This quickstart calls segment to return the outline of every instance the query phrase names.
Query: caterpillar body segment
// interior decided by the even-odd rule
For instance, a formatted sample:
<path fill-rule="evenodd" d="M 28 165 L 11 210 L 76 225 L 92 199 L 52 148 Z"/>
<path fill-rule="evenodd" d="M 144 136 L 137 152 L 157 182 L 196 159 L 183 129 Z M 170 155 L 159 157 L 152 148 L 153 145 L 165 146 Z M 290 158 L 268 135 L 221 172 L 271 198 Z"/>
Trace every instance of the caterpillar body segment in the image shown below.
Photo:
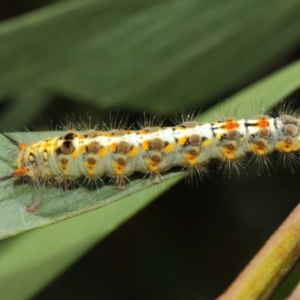
<path fill-rule="evenodd" d="M 58 184 L 67 185 L 67 182 L 73 182 L 83 178 L 91 182 L 101 181 L 104 176 L 110 177 L 116 189 L 123 189 L 128 178 L 135 172 L 146 173 L 155 184 L 161 182 L 161 173 L 177 166 L 184 168 L 192 175 L 199 175 L 203 172 L 207 172 L 206 167 L 210 161 L 217 160 L 227 165 L 228 169 L 235 168 L 249 152 L 257 158 L 265 158 L 274 151 L 290 156 L 294 159 L 300 148 L 300 139 L 299 132 L 300 120 L 290 115 L 283 114 L 275 118 L 264 115 L 249 120 L 229 118 L 210 123 L 200 123 L 189 121 L 173 127 L 148 127 L 137 130 L 117 130 L 103 131 L 89 130 L 85 132 L 68 131 L 62 136 L 51 138 L 33 143 L 17 143 L 8 135 L 4 134 L 7 138 L 19 147 L 16 170 L 10 175 L 4 177 L 25 177 L 34 183 L 42 183 L 47 185 Z"/>

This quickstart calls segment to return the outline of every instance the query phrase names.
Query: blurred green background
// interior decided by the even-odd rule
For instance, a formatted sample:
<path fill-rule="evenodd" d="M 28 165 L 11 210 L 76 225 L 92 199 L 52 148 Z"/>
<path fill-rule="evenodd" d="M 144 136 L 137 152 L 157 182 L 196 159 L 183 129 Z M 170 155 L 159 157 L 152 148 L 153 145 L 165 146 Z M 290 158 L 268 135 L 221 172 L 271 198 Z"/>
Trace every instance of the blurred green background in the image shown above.
<path fill-rule="evenodd" d="M 0 123 L 2 130 L 20 130 L 25 127 L 32 130 L 36 124 L 55 124 L 66 116 L 90 114 L 100 120 L 108 121 L 110 112 L 129 115 L 129 125 L 145 112 L 160 114 L 167 119 L 184 109 L 207 109 L 299 59 L 300 34 L 299 1 L 217 1 L 103 1 L 11 1 L 0 4 Z M 241 178 L 225 179 L 213 164 L 210 179 L 196 187 L 181 182 L 170 189 L 96 245 L 83 257 L 36 294 L 32 299 L 69 299 L 77 297 L 87 299 L 213 299 L 223 292 L 299 201 L 298 189 L 299 171 L 293 174 L 281 167 L 271 168 L 270 173 L 259 177 L 254 169 Z M 295 107 L 299 107 L 299 91 L 287 92 L 283 89 L 277 100 L 285 98 Z M 281 300 L 296 283 L 299 277 L 297 268 L 277 297 Z M 242 100 L 246 102 L 265 100 L 266 95 L 261 94 L 255 98 Z M 253 116 L 250 111 L 245 117 Z"/>

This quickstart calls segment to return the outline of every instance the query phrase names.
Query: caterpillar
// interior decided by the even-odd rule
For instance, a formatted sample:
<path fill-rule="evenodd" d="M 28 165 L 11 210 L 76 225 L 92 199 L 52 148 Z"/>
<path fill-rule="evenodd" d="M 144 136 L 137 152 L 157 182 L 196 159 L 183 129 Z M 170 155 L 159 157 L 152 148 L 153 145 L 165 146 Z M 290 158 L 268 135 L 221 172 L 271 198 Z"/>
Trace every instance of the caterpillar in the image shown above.
<path fill-rule="evenodd" d="M 180 123 L 170 127 L 152 126 L 145 126 L 137 130 L 127 129 L 98 130 L 92 129 L 85 131 L 68 130 L 62 135 L 32 143 L 16 141 L 10 134 L 2 133 L 6 138 L 18 148 L 17 167 L 12 173 L 0 178 L 0 182 L 11 178 L 22 179 L 34 185 L 57 186 L 62 186 L 66 189 L 73 183 L 80 181 L 90 184 L 103 184 L 103 177 L 109 177 L 115 188 L 120 190 L 124 189 L 129 178 L 134 172 L 145 173 L 155 185 L 162 181 L 162 173 L 167 171 L 174 167 L 184 168 L 189 176 L 202 178 L 207 172 L 207 165 L 212 161 L 218 161 L 220 165 L 225 167 L 225 173 L 238 172 L 245 168 L 244 159 L 251 154 L 259 171 L 269 164 L 268 155 L 275 151 L 280 154 L 280 160 L 290 165 L 294 162 L 298 163 L 298 155 L 300 148 L 300 120 L 296 114 L 282 114 L 276 117 L 261 115 L 251 119 L 244 119 L 226 118 L 210 123 L 201 123 L 191 120 L 184 120 Z"/>

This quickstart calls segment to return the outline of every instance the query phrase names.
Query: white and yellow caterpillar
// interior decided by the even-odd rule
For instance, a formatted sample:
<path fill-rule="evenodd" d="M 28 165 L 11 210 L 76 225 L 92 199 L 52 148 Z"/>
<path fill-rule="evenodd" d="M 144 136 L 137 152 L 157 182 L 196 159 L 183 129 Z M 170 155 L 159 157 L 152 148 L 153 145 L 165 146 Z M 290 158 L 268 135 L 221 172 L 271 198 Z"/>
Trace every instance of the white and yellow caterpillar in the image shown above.
<path fill-rule="evenodd" d="M 201 174 L 210 161 L 217 160 L 232 165 L 237 164 L 249 153 L 266 162 L 265 158 L 272 152 L 277 151 L 294 159 L 295 153 L 300 151 L 300 119 L 290 115 L 284 114 L 274 118 L 264 115 L 249 120 L 229 118 L 210 123 L 199 123 L 192 121 L 188 121 L 173 127 L 148 127 L 138 130 L 117 130 L 103 131 L 89 130 L 84 133 L 73 131 L 68 131 L 61 136 L 42 140 L 35 143 L 19 143 L 7 134 L 2 134 L 19 147 L 17 162 L 17 167 L 10 175 L 3 178 L 26 178 L 33 183 L 40 183 L 50 186 L 54 184 L 60 184 L 67 187 L 69 182 L 73 182 L 83 178 L 91 182 L 101 181 L 104 176 L 112 178 L 116 189 L 124 189 L 127 178 L 135 172 L 147 173 L 153 183 L 161 182 L 161 173 L 177 166 L 185 168 L 192 174 Z"/>

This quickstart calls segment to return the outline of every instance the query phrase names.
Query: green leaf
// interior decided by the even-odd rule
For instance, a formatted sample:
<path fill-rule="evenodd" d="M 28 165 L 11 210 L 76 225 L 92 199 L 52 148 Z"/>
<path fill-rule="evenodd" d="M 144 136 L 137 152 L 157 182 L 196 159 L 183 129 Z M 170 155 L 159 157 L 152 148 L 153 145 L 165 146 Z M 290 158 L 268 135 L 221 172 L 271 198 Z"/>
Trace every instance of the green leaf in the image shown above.
<path fill-rule="evenodd" d="M 257 110 L 261 107 L 268 110 L 274 106 L 277 103 L 284 100 L 291 94 L 299 89 L 300 85 L 300 60 L 299 60 L 272 74 L 256 83 L 251 85 L 232 96 L 227 101 L 223 101 L 220 107 L 230 108 L 234 111 L 237 111 L 236 118 L 247 118 L 252 117 L 261 112 Z M 220 117 L 220 110 L 216 111 L 214 108 L 201 114 L 201 121 L 209 122 L 214 119 Z M 218 113 L 214 117 L 212 111 L 214 111 Z"/>
<path fill-rule="evenodd" d="M 203 105 L 235 88 L 246 84 L 250 78 L 262 73 L 266 69 L 271 67 L 277 59 L 281 59 L 299 44 L 299 34 L 295 28 L 299 28 L 300 22 L 298 15 L 300 2 L 275 0 L 269 1 L 236 1 L 141 1 L 125 0 L 117 4 L 113 1 L 96 1 L 68 2 L 58 4 L 3 23 L 0 28 L 0 96 L 21 95 L 26 92 L 66 95 L 78 101 L 92 103 L 101 108 L 130 108 L 165 113 L 176 112 L 183 106 Z M 37 106 L 38 99 L 28 97 L 27 102 L 28 107 Z M 23 97 L 16 97 L 14 105 L 18 106 Z M 24 111 L 20 109 L 17 119 L 23 119 Z M 6 118 L 13 119 L 17 118 L 15 114 Z"/>
<path fill-rule="evenodd" d="M 0 242 L 0 264 L 1 268 L 0 273 L 0 295 L 1 299 L 29 299 L 39 290 L 64 270 L 75 261 L 96 243 L 118 227 L 122 223 L 139 211 L 157 197 L 163 190 L 159 191 L 156 187 L 144 190 L 120 201 L 94 211 L 60 223 L 37 230 L 26 233 Z M 59 201 L 66 204 L 66 197 L 61 197 Z M 84 202 L 89 196 L 87 192 L 82 202 Z M 67 205 L 64 210 L 68 210 Z M 52 192 L 49 190 L 48 195 Z"/>

